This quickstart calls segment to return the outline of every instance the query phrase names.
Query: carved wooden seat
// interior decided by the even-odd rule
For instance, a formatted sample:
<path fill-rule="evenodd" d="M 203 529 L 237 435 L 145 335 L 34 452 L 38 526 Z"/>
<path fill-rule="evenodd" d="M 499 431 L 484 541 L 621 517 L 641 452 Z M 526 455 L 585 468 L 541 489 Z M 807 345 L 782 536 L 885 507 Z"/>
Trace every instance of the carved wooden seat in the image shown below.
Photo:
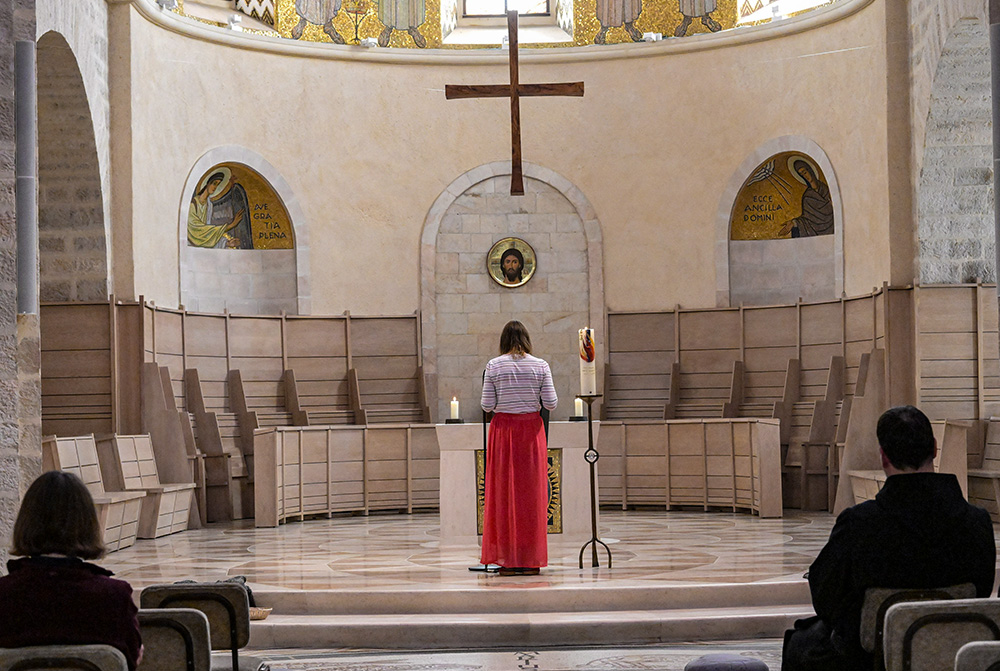
<path fill-rule="evenodd" d="M 979 468 L 969 469 L 968 473 L 969 481 L 969 502 L 984 508 L 990 513 L 994 522 L 1000 522 L 1000 418 L 991 417 L 987 423 L 982 463 Z"/>
<path fill-rule="evenodd" d="M 145 491 L 105 491 L 96 444 L 93 435 L 75 437 L 59 437 L 51 436 L 43 438 L 43 471 L 58 470 L 72 473 L 80 478 L 87 486 L 90 491 L 97 509 L 99 521 L 104 531 L 104 542 L 109 552 L 133 545 L 137 536 L 142 500 L 145 496 Z"/>
<path fill-rule="evenodd" d="M 110 435 L 97 439 L 97 448 L 103 474 L 108 485 L 117 490 L 145 492 L 139 523 L 138 538 L 157 538 L 187 529 L 195 483 L 164 484 L 160 483 L 150 435 Z"/>

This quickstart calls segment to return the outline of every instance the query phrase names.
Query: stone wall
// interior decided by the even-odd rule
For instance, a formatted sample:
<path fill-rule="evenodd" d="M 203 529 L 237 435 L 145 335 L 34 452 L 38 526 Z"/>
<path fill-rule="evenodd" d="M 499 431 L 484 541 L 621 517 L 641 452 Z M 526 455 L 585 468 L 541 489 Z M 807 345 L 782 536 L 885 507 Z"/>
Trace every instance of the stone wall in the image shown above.
<path fill-rule="evenodd" d="M 187 247 L 182 255 L 181 302 L 190 311 L 221 313 L 225 310 L 235 314 L 255 315 L 298 314 L 298 295 L 296 261 L 296 250 L 230 250 Z"/>
<path fill-rule="evenodd" d="M 15 45 L 16 40 L 34 40 L 35 22 L 35 0 L 15 0 L 0 3 L 0 573 L 4 573 L 11 530 L 22 491 L 26 484 L 37 471 L 30 453 L 31 447 L 37 440 L 28 441 L 24 446 L 19 440 L 19 416 L 21 393 L 18 348 L 19 333 L 16 312 L 16 239 L 14 149 L 15 135 L 14 127 Z M 37 401 L 38 388 L 27 385 L 24 400 L 30 404 Z M 34 338 L 37 352 L 37 324 L 26 324 L 26 342 Z M 36 373 L 32 381 L 39 380 Z"/>
<path fill-rule="evenodd" d="M 524 323 L 531 335 L 535 355 L 550 361 L 560 405 L 553 418 L 564 418 L 573 412 L 573 395 L 579 391 L 577 329 L 590 325 L 589 308 L 588 244 L 583 221 L 573 204 L 552 186 L 534 179 L 525 179 L 525 196 L 509 196 L 510 178 L 499 176 L 477 182 L 462 193 L 445 212 L 437 234 L 436 265 L 437 418 L 448 417 L 448 403 L 454 395 L 461 401 L 463 419 L 481 422 L 479 405 L 482 371 L 487 361 L 497 355 L 500 332 L 506 322 L 514 318 Z M 493 243 L 508 236 L 519 237 L 530 244 L 538 259 L 535 274 L 526 284 L 513 288 L 501 287 L 487 274 L 486 257 Z"/>
<path fill-rule="evenodd" d="M 911 113 L 915 181 L 920 172 L 923 160 L 925 129 L 930 107 L 931 91 L 938 68 L 938 63 L 949 37 L 958 21 L 963 18 L 978 17 L 982 26 L 987 23 L 986 0 L 907 0 L 910 22 L 910 79 Z"/>
<path fill-rule="evenodd" d="M 918 230 L 918 272 L 921 283 L 995 282 L 995 241 L 993 212 L 992 137 L 989 36 L 986 24 L 981 19 L 967 18 L 956 23 L 938 59 L 927 118 L 922 168 L 917 188 Z"/>
<path fill-rule="evenodd" d="M 39 241 L 41 276 L 40 297 L 42 301 L 73 301 L 104 300 L 108 294 L 108 269 L 101 178 L 93 127 L 85 87 L 74 53 L 61 35 L 51 32 L 42 36 L 38 44 L 39 229 Z"/>
<path fill-rule="evenodd" d="M 87 167 L 86 180 L 80 170 L 75 171 L 73 189 L 46 189 L 44 174 L 40 174 L 40 218 L 44 222 L 47 211 L 56 218 L 73 211 L 74 221 L 64 226 L 65 235 L 40 236 L 44 280 L 52 274 L 62 275 L 63 279 L 53 277 L 54 281 L 68 283 L 43 289 L 41 296 L 72 294 L 75 300 L 106 298 L 111 272 L 110 252 L 105 241 L 110 239 L 111 206 L 110 197 L 110 115 L 108 38 L 109 4 L 104 0 L 35 0 L 37 24 L 35 32 L 39 42 L 39 109 L 40 123 L 46 123 L 46 94 L 68 96 L 78 117 L 72 120 L 73 140 L 62 144 L 40 133 L 39 142 L 45 149 L 40 156 L 54 152 Z M 46 74 L 43 49 L 56 45 L 67 47 L 70 51 L 61 55 L 72 59 L 73 78 L 62 80 L 70 83 L 74 89 L 72 93 L 53 90 Z M 103 271 L 98 268 L 95 258 L 104 254 Z M 97 225 L 104 229 L 104 240 L 98 242 Z M 86 231 L 70 226 L 81 226 L 84 218 L 88 221 Z M 71 66 L 64 59 L 59 76 Z M 62 251 L 58 251 L 60 243 L 55 240 L 63 237 Z M 76 256 L 83 258 L 78 264 L 72 260 Z M 134 298 L 121 291 L 123 298 Z M 65 117 L 55 122 L 71 121 Z M 56 202 L 48 201 L 54 194 Z"/>

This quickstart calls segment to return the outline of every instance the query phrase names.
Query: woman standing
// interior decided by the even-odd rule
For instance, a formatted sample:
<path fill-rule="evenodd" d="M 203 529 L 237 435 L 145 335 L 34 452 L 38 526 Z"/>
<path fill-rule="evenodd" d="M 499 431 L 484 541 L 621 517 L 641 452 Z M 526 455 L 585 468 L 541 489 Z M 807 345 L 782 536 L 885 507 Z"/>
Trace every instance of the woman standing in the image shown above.
<path fill-rule="evenodd" d="M 7 563 L 9 575 L 0 578 L 0 648 L 47 645 L 106 644 L 118 648 L 125 656 L 129 669 L 134 671 L 142 656 L 142 646 L 132 590 L 127 582 L 111 578 L 111 572 L 83 560 L 101 558 L 105 552 L 101 529 L 91 495 L 82 481 L 73 474 L 50 470 L 36 479 L 25 494 L 14 527 L 11 554 L 22 556 Z"/>
<path fill-rule="evenodd" d="M 547 565 L 548 474 L 546 437 L 539 412 L 541 405 L 552 411 L 558 403 L 548 363 L 531 355 L 531 341 L 527 330 L 520 321 L 510 321 L 505 325 L 500 338 L 500 356 L 491 360 L 486 366 L 481 404 L 484 411 L 495 413 L 490 425 L 487 449 L 483 535 L 481 558 L 483 564 L 500 564 L 500 575 L 538 575 L 540 567 Z"/>

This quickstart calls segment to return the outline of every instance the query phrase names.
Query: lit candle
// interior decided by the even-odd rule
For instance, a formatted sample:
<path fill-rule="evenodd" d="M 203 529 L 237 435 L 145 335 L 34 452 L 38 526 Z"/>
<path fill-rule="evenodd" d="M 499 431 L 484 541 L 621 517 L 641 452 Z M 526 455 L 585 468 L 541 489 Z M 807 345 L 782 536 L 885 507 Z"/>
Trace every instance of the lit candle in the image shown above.
<path fill-rule="evenodd" d="M 581 392 L 582 395 L 595 395 L 597 392 L 596 379 L 596 349 L 594 341 L 594 331 L 590 328 L 579 329 L 580 372 Z"/>
<path fill-rule="evenodd" d="M 580 417 L 584 416 L 584 403 L 582 399 L 576 397 L 575 402 L 575 416 Z"/>
<path fill-rule="evenodd" d="M 451 419 L 459 419 L 460 417 L 459 402 L 456 397 L 454 397 L 450 404 L 450 415 Z"/>

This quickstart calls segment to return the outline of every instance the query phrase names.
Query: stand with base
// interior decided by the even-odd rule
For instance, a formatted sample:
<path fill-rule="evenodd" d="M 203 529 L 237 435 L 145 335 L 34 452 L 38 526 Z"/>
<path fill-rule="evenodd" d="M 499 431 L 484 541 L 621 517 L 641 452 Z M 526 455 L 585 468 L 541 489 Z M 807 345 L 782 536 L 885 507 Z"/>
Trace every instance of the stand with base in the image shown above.
<path fill-rule="evenodd" d="M 599 543 L 606 550 L 608 559 L 608 569 L 612 567 L 612 559 L 609 547 L 597 537 L 597 519 L 596 463 L 600 456 L 594 446 L 592 415 L 592 403 L 603 395 L 594 393 L 593 395 L 578 395 L 587 405 L 588 439 L 588 448 L 583 457 L 589 463 L 590 479 L 591 509 L 591 518 L 592 538 L 583 545 L 579 554 L 579 568 L 583 569 L 583 558 L 587 545 L 591 546 L 592 552 L 592 567 L 599 567 L 599 563 L 597 547 Z"/>

